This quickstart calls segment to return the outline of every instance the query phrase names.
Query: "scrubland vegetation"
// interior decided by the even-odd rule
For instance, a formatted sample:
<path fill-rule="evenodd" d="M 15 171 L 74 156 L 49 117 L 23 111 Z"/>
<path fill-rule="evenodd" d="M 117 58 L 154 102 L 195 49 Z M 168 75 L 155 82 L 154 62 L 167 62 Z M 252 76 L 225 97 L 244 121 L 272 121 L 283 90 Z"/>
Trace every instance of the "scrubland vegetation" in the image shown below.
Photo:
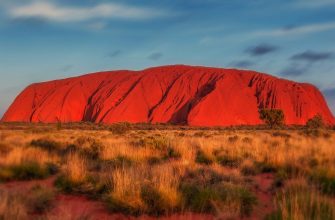
<path fill-rule="evenodd" d="M 127 216 L 166 216 L 176 213 L 201 213 L 224 219 L 258 218 L 269 219 L 335 219 L 335 132 L 330 129 L 316 129 L 317 117 L 308 128 L 267 130 L 239 129 L 205 129 L 168 126 L 162 129 L 163 125 L 157 127 L 146 125 L 133 127 L 128 124 L 120 124 L 111 126 L 87 125 L 40 125 L 6 124 L 0 125 L 0 219 L 24 219 L 32 215 L 48 218 L 48 212 L 56 206 L 57 195 L 63 194 L 80 195 L 102 203 L 109 213 L 121 213 Z M 35 185 L 29 188 L 25 195 L 9 189 L 5 184 L 35 181 L 54 178 L 52 186 Z M 265 201 L 264 197 L 269 197 L 269 201 Z"/>

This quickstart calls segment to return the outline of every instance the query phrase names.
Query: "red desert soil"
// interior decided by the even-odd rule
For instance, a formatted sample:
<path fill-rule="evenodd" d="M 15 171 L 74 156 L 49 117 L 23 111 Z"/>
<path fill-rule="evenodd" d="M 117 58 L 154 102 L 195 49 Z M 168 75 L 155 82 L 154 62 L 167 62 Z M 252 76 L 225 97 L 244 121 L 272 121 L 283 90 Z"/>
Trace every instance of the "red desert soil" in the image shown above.
<path fill-rule="evenodd" d="M 271 173 L 266 173 L 262 174 L 256 175 L 253 179 L 256 185 L 255 184 L 255 189 L 253 189 L 254 192 L 257 197 L 258 201 L 258 203 L 253 212 L 250 218 L 250 220 L 264 219 L 267 215 L 275 211 L 275 208 L 273 204 L 273 200 L 274 196 L 272 191 L 271 190 L 274 179 L 274 175 Z"/>
<path fill-rule="evenodd" d="M 125 70 L 95 73 L 72 78 L 41 83 L 36 83 L 29 86 L 19 95 L 2 118 L 6 122 L 14 121 L 29 122 L 77 122 L 84 121 L 110 123 L 125 121 L 132 122 L 149 122 L 176 123 L 201 126 L 257 125 L 261 123 L 258 112 L 259 108 L 275 108 L 284 110 L 287 124 L 305 124 L 307 120 L 319 113 L 328 124 L 335 124 L 335 120 L 327 105 L 323 96 L 317 88 L 309 84 L 295 82 L 252 71 L 189 66 L 179 65 L 150 68 L 142 71 L 129 71 Z"/>

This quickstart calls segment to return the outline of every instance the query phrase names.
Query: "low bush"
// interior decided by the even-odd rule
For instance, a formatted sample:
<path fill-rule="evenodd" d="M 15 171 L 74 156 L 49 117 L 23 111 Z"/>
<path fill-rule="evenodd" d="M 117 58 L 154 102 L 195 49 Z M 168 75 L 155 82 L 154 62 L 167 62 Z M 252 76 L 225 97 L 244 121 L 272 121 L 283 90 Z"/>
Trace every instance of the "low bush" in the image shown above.
<path fill-rule="evenodd" d="M 285 120 L 285 116 L 283 111 L 280 109 L 260 109 L 259 111 L 261 121 L 262 120 L 271 128 L 279 127 L 283 125 Z"/>
<path fill-rule="evenodd" d="M 268 162 L 263 161 L 261 162 L 257 162 L 256 160 L 255 164 L 256 168 L 260 171 L 259 172 L 263 173 L 267 173 L 276 172 L 278 168 L 274 165 Z"/>
<path fill-rule="evenodd" d="M 32 162 L 28 161 L 20 164 L 2 167 L 0 170 L 0 181 L 22 180 L 42 179 L 47 177 L 57 172 L 57 166 L 53 164 L 47 164 L 43 165 L 43 166 L 36 162 Z"/>
<path fill-rule="evenodd" d="M 55 186 L 65 193 L 68 193 L 83 194 L 93 199 L 97 199 L 102 197 L 103 194 L 107 193 L 109 189 L 106 182 L 102 181 L 99 177 L 87 176 L 86 179 L 81 182 L 75 182 L 70 179 L 66 176 L 64 175 L 60 175 L 55 181 Z"/>
<path fill-rule="evenodd" d="M 228 137 L 228 142 L 232 143 L 236 143 L 239 139 L 239 136 L 235 135 L 235 136 Z"/>
<path fill-rule="evenodd" d="M 217 156 L 217 160 L 220 165 L 229 167 L 234 168 L 235 168 L 239 167 L 243 160 L 243 159 L 237 156 L 233 156 L 225 154 L 220 154 Z"/>
<path fill-rule="evenodd" d="M 321 115 L 319 114 L 317 115 L 316 115 L 312 118 L 307 121 L 306 123 L 306 127 L 309 129 L 317 129 L 324 128 L 325 126 L 325 124 Z"/>
<path fill-rule="evenodd" d="M 212 158 L 203 152 L 202 150 L 198 150 L 196 156 L 195 162 L 201 164 L 209 165 L 213 163 L 214 162 Z"/>
<path fill-rule="evenodd" d="M 166 151 L 163 157 L 163 159 L 177 159 L 181 157 L 181 154 L 172 147 L 168 147 L 165 151 Z"/>
<path fill-rule="evenodd" d="M 170 206 L 173 204 L 169 204 L 169 200 L 168 202 L 163 195 L 161 195 L 159 191 L 155 188 L 149 185 L 144 185 L 141 190 L 141 197 L 146 206 L 146 213 L 156 216 L 163 215 L 165 215 L 174 211 L 176 211 L 176 207 Z"/>
<path fill-rule="evenodd" d="M 220 212 L 220 207 L 226 206 L 230 206 L 232 203 L 237 204 L 234 210 L 230 210 L 230 212 L 239 213 L 239 216 L 242 217 L 250 216 L 254 206 L 257 202 L 256 197 L 249 191 L 246 188 L 229 184 L 221 184 L 206 186 L 197 185 L 193 184 L 182 184 L 181 188 L 184 198 L 184 206 L 194 212 L 203 213 L 213 213 Z"/>
<path fill-rule="evenodd" d="M 144 213 L 144 208 L 135 204 L 129 203 L 116 198 L 112 196 L 109 196 L 109 197 L 105 199 L 105 202 L 109 211 L 114 212 L 119 212 L 131 215 L 137 216 Z"/>
<path fill-rule="evenodd" d="M 52 152 L 59 151 L 61 144 L 60 143 L 49 139 L 42 138 L 40 139 L 32 140 L 30 144 L 31 146 L 40 148 L 47 151 Z"/>
<path fill-rule="evenodd" d="M 94 142 L 87 148 L 81 148 L 79 151 L 80 154 L 87 157 L 88 159 L 95 160 L 99 159 L 103 148 L 102 144 L 98 142 Z"/>
<path fill-rule="evenodd" d="M 202 187 L 195 185 L 187 184 L 183 184 L 181 188 L 182 194 L 183 192 L 184 204 L 185 206 L 192 211 L 195 212 L 201 213 L 202 212 L 211 213 L 215 213 L 215 205 L 214 207 L 212 201 L 217 201 L 223 198 L 223 196 L 219 190 L 222 190 L 220 189 L 215 189 L 211 187 Z"/>
<path fill-rule="evenodd" d="M 71 151 L 76 151 L 80 154 L 88 159 L 95 160 L 99 159 L 104 147 L 102 143 L 93 138 L 89 137 L 80 137 L 75 141 L 74 145 L 70 145 L 67 150 L 68 152 Z M 72 149 L 72 150 L 69 148 L 70 146 Z"/>
<path fill-rule="evenodd" d="M 108 167 L 109 168 L 114 169 L 122 167 L 129 167 L 133 165 L 134 163 L 134 161 L 129 158 L 125 156 L 117 156 L 117 157 L 110 160 L 104 161 L 103 162 L 104 166 Z"/>
<path fill-rule="evenodd" d="M 156 165 L 163 162 L 160 157 L 154 156 L 152 156 L 147 159 L 147 163 L 150 165 Z"/>
<path fill-rule="evenodd" d="M 112 124 L 109 128 L 109 129 L 113 134 L 118 135 L 123 135 L 129 132 L 131 129 L 130 123 L 124 122 L 122 123 L 118 123 Z"/>

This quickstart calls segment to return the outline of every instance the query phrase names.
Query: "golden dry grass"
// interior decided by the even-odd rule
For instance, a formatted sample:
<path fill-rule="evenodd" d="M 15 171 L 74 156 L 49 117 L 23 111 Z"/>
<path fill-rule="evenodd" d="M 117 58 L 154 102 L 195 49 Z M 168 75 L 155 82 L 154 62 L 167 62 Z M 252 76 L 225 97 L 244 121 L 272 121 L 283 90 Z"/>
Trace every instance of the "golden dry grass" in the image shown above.
<path fill-rule="evenodd" d="M 87 175 L 87 162 L 85 158 L 78 155 L 79 154 L 73 153 L 71 153 L 67 156 L 66 161 L 64 166 L 64 170 L 65 174 L 71 182 L 75 183 L 75 184 L 84 182 Z"/>
<path fill-rule="evenodd" d="M 28 218 L 27 211 L 27 209 L 24 204 L 20 196 L 18 195 L 9 194 L 9 193 L 4 191 L 0 191 L 0 219 L 5 219 L 3 220 L 10 219 L 17 219 L 19 220 Z"/>
<path fill-rule="evenodd" d="M 285 192 L 286 188 L 280 188 L 283 183 L 289 183 L 293 179 L 301 179 L 305 185 L 306 190 L 311 196 L 311 202 L 318 204 L 328 203 L 335 195 L 335 172 L 335 135 L 333 131 L 322 131 L 313 136 L 300 130 L 267 131 L 241 130 L 213 130 L 203 131 L 189 130 L 185 131 L 175 130 L 153 130 L 149 131 L 137 130 L 120 135 L 116 135 L 106 130 L 99 131 L 89 130 L 57 130 L 51 129 L 43 131 L 17 130 L 4 129 L 0 131 L 0 168 L 19 165 L 31 160 L 42 166 L 49 163 L 56 164 L 61 175 L 71 182 L 62 182 L 61 184 L 70 184 L 60 189 L 79 187 L 73 191 L 79 193 L 90 194 L 110 204 L 113 211 L 119 211 L 132 214 L 147 213 L 156 215 L 192 211 L 208 212 L 223 217 L 239 217 L 248 214 L 241 208 L 245 199 L 253 206 L 251 197 L 240 193 L 241 189 L 253 192 L 252 176 L 265 172 L 272 172 L 277 182 L 281 183 L 278 188 L 273 189 L 278 195 L 275 204 L 283 219 L 292 214 L 296 220 L 300 218 L 306 207 L 302 205 L 293 203 L 288 208 L 295 211 L 288 214 L 287 199 L 295 200 L 293 195 L 289 197 L 278 196 Z M 31 144 L 33 140 L 50 140 L 57 144 L 57 149 L 44 148 L 40 146 L 36 147 Z M 225 199 L 215 197 L 219 193 L 225 195 Z M 188 198 L 189 193 L 198 193 L 197 196 Z M 191 203 L 188 199 L 197 200 L 198 203 Z M 185 192 L 185 184 L 191 192 Z M 236 195 L 241 197 L 232 199 L 231 195 Z M 315 212 L 321 212 L 321 208 L 317 207 Z"/>

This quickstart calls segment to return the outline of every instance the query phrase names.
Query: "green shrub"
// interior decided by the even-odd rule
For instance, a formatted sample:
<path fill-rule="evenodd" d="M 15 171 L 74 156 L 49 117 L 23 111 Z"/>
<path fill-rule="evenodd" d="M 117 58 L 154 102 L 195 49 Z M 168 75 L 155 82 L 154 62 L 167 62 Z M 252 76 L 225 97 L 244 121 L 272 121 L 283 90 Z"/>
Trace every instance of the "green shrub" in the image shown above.
<path fill-rule="evenodd" d="M 274 166 L 274 165 L 264 161 L 260 162 L 255 162 L 255 164 L 256 168 L 260 171 L 259 172 L 263 173 L 267 173 L 276 172 L 278 168 Z"/>
<path fill-rule="evenodd" d="M 59 150 L 61 145 L 57 142 L 49 139 L 44 139 L 44 138 L 42 139 L 32 140 L 30 144 L 32 146 L 37 147 L 50 152 L 58 151 Z"/>
<path fill-rule="evenodd" d="M 107 192 L 108 188 L 107 183 L 103 182 L 98 178 L 100 177 L 89 176 L 84 180 L 86 181 L 79 182 L 75 182 L 71 181 L 68 177 L 64 175 L 61 175 L 55 180 L 54 185 L 61 190 L 66 193 L 75 193 L 84 194 L 90 197 L 95 199 L 101 197 L 101 195 Z"/>
<path fill-rule="evenodd" d="M 213 159 L 211 158 L 202 151 L 200 150 L 198 150 L 197 153 L 195 161 L 196 162 L 200 164 L 210 165 L 211 164 L 215 161 L 211 160 Z"/>
<path fill-rule="evenodd" d="M 2 167 L 0 170 L 0 181 L 22 180 L 42 179 L 47 177 L 52 174 L 53 174 L 58 171 L 56 170 L 55 172 L 56 166 L 53 164 L 47 164 L 42 166 L 36 162 L 24 162 L 24 163 L 17 165 L 10 166 L 6 167 Z"/>
<path fill-rule="evenodd" d="M 166 152 L 164 156 L 163 155 L 163 159 L 176 159 L 181 157 L 181 154 L 173 148 L 172 147 L 168 147 L 166 150 Z"/>
<path fill-rule="evenodd" d="M 220 200 L 221 196 L 219 190 L 211 187 L 200 187 L 196 185 L 184 184 L 181 188 L 183 195 L 185 206 L 192 211 L 202 213 L 200 212 L 213 213 L 216 211 L 214 206 L 213 205 L 212 201 Z"/>
<path fill-rule="evenodd" d="M 68 178 L 64 175 L 60 175 L 55 181 L 55 186 L 63 191 L 63 192 L 68 193 L 72 193 L 80 190 L 75 190 L 78 188 L 83 184 L 81 183 L 75 183 Z"/>
<path fill-rule="evenodd" d="M 229 210 L 235 212 L 239 212 L 240 216 L 243 217 L 250 216 L 254 205 L 257 204 L 257 200 L 255 196 L 249 191 L 246 188 L 238 186 L 226 184 L 219 184 L 207 186 L 204 186 L 192 184 L 182 184 L 181 188 L 184 198 L 184 206 L 194 212 L 209 213 L 214 213 L 218 211 L 215 204 L 225 205 L 224 204 L 228 205 L 232 202 L 235 202 L 239 204 L 238 210 Z"/>
<path fill-rule="evenodd" d="M 88 148 L 83 148 L 79 150 L 79 153 L 88 158 L 89 159 L 96 160 L 101 157 L 100 156 L 100 155 L 103 149 L 103 145 L 101 143 L 97 142 L 93 142 Z"/>
<path fill-rule="evenodd" d="M 74 143 L 73 145 L 69 145 L 66 150 L 67 152 L 76 151 L 83 156 L 87 158 L 92 160 L 96 160 L 100 158 L 100 155 L 104 147 L 102 143 L 93 138 L 89 137 L 79 137 Z"/>
<path fill-rule="evenodd" d="M 242 158 L 229 155 L 225 154 L 221 155 L 223 154 L 217 156 L 217 160 L 220 165 L 230 167 L 235 168 L 239 167 L 243 160 Z"/>
<path fill-rule="evenodd" d="M 160 158 L 156 156 L 152 156 L 148 158 L 147 161 L 149 165 L 154 165 L 158 164 L 162 162 L 161 158 Z"/>
<path fill-rule="evenodd" d="M 157 216 L 170 213 L 170 212 L 174 211 L 170 206 L 155 188 L 149 185 L 146 185 L 142 187 L 141 192 L 141 198 L 144 202 L 146 205 L 146 213 Z"/>
<path fill-rule="evenodd" d="M 14 166 L 11 167 L 11 168 L 14 175 L 15 179 L 23 180 L 36 179 L 44 178 L 48 176 L 48 170 L 42 167 L 36 162 L 28 162 L 20 165 Z"/>
<path fill-rule="evenodd" d="M 282 126 L 284 123 L 285 118 L 284 113 L 282 110 L 278 109 L 262 109 L 259 111 L 260 117 L 261 121 L 262 120 L 271 128 Z"/>
<path fill-rule="evenodd" d="M 110 160 L 104 161 L 104 165 L 109 167 L 113 169 L 123 167 L 129 167 L 133 165 L 134 163 L 134 161 L 133 161 L 129 158 L 125 156 L 117 156 L 117 157 Z"/>
<path fill-rule="evenodd" d="M 319 114 L 318 114 L 313 117 L 314 118 L 309 119 L 306 123 L 306 127 L 309 129 L 317 129 L 324 128 L 325 126 L 325 124 L 321 115 Z"/>
<path fill-rule="evenodd" d="M 281 187 L 283 186 L 285 181 L 290 178 L 289 177 L 289 176 L 287 172 L 283 169 L 280 169 L 276 172 L 273 184 L 274 187 Z"/>
<path fill-rule="evenodd" d="M 258 201 L 257 200 L 256 196 L 250 192 L 250 191 L 245 188 L 241 187 L 242 188 L 236 188 L 237 192 L 236 192 L 238 197 L 237 197 L 240 202 L 240 216 L 242 217 L 246 216 L 250 216 L 253 210 L 253 206 L 257 204 Z"/>
<path fill-rule="evenodd" d="M 115 198 L 111 196 L 109 196 L 105 201 L 108 209 L 109 209 L 110 212 L 114 212 L 127 214 L 131 215 L 138 216 L 143 213 L 143 209 L 140 208 L 142 207 L 135 206 L 131 206 L 130 204 L 123 201 Z"/>

